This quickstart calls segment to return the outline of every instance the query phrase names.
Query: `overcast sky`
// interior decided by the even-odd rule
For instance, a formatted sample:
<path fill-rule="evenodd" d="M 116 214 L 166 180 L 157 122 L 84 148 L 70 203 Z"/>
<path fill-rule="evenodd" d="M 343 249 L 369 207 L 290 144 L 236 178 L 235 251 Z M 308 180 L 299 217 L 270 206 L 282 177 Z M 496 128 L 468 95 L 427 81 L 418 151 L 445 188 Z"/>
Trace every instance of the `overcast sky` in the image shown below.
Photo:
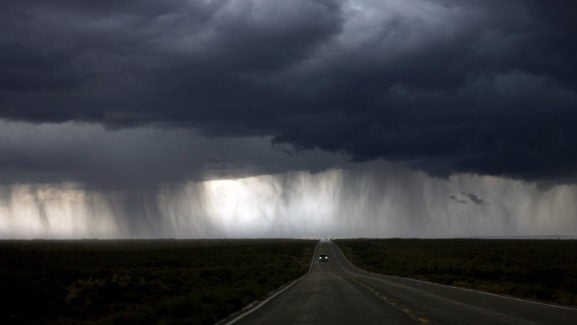
<path fill-rule="evenodd" d="M 70 184 L 91 192 L 129 191 L 142 193 L 204 180 L 302 172 L 321 172 L 362 167 L 365 175 L 388 174 L 393 166 L 435 181 L 451 182 L 457 177 L 496 177 L 503 182 L 518 182 L 546 190 L 566 183 L 573 190 L 577 169 L 577 4 L 572 1 L 436 0 L 161 0 L 59 0 L 2 0 L 0 8 L 0 181 L 13 198 L 25 186 Z M 485 199 L 470 188 L 447 192 L 448 202 L 481 203 Z M 38 220 L 42 220 L 43 208 L 37 207 Z M 0 233 L 11 233 L 6 227 Z"/>

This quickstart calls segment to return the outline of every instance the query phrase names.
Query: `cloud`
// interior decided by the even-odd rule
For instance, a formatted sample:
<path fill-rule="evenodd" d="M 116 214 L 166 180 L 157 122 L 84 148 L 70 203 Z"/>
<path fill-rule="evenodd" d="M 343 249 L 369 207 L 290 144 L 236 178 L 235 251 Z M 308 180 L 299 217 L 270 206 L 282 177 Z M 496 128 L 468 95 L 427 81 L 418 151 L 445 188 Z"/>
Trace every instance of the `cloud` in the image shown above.
<path fill-rule="evenodd" d="M 450 199 L 455 201 L 459 203 L 467 205 L 469 202 L 474 204 L 478 206 L 489 205 L 489 203 L 480 197 L 472 193 L 464 191 L 460 191 L 460 195 L 463 197 L 460 197 L 456 195 L 451 194 L 449 197 Z"/>
<path fill-rule="evenodd" d="M 0 184 L 81 183 L 89 190 L 150 190 L 166 184 L 220 178 L 235 178 L 266 173 L 277 173 L 292 170 L 303 170 L 318 171 L 335 166 L 348 166 L 347 162 L 340 156 L 324 152 L 305 152 L 291 157 L 282 151 L 283 147 L 271 148 L 270 138 L 248 137 L 234 138 L 228 137 L 210 138 L 185 129 L 164 129 L 140 127 L 111 130 L 98 125 L 70 122 L 63 124 L 46 123 L 39 125 L 21 122 L 0 122 Z"/>
<path fill-rule="evenodd" d="M 577 4 L 539 1 L 507 2 L 500 1 L 392 0 L 199 1 L 66 1 L 54 2 L 6 0 L 0 4 L 0 28 L 6 32 L 0 36 L 0 118 L 31 123 L 94 123 L 117 129 L 188 129 L 210 138 L 262 137 L 295 150 L 316 149 L 341 154 L 356 162 L 382 158 L 404 162 L 433 174 L 444 176 L 465 172 L 535 180 L 575 178 L 577 129 L 572 125 L 577 118 L 577 40 L 575 35 Z M 49 159 L 39 162 L 22 158 L 22 149 L 0 163 L 6 168 L 28 162 L 29 169 L 65 170 L 99 150 L 98 145 L 116 146 L 96 140 L 93 148 L 66 152 L 72 159 Z M 150 171 L 150 157 L 142 153 L 101 158 L 105 166 L 123 165 Z M 193 164 L 186 158 L 169 164 L 168 180 L 189 173 Z M 157 150 L 159 156 L 169 148 L 153 141 L 149 150 Z M 125 143 L 118 150 L 129 150 L 132 144 Z"/>
<path fill-rule="evenodd" d="M 460 199 L 454 195 L 449 195 L 449 198 L 459 203 L 464 204 L 468 204 L 467 201 Z"/>

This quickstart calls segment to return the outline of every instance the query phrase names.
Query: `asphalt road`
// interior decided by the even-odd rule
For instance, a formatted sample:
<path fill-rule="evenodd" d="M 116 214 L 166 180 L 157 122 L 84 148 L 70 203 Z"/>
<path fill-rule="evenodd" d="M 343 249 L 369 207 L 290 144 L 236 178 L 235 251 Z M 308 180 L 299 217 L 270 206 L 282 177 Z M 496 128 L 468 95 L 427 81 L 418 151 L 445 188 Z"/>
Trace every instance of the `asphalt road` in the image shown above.
<path fill-rule="evenodd" d="M 336 244 L 328 241 L 322 241 L 317 245 L 310 272 L 299 280 L 258 307 L 232 320 L 229 324 L 399 324 L 567 324 L 577 325 L 577 309 L 543 304 L 435 284 L 404 278 L 374 274 L 357 268 L 346 259 Z M 319 254 L 328 254 L 329 263 L 318 262 Z"/>

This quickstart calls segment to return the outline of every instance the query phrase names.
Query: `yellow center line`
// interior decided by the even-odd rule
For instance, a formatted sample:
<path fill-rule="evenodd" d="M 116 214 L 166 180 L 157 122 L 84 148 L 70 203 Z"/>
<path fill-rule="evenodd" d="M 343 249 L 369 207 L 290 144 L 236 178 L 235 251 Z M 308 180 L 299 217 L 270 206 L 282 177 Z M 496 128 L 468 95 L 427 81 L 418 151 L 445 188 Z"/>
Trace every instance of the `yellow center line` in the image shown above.
<path fill-rule="evenodd" d="M 431 322 L 426 318 L 420 317 L 419 317 L 413 313 L 412 313 L 410 309 L 403 306 L 399 306 L 396 302 L 390 299 L 385 295 L 379 292 L 370 286 L 363 283 L 351 277 L 346 276 L 348 278 L 356 283 L 361 286 L 364 287 L 375 294 L 378 297 L 382 300 L 389 304 L 402 311 L 408 316 L 413 319 L 419 321 L 420 323 L 427 324 Z"/>

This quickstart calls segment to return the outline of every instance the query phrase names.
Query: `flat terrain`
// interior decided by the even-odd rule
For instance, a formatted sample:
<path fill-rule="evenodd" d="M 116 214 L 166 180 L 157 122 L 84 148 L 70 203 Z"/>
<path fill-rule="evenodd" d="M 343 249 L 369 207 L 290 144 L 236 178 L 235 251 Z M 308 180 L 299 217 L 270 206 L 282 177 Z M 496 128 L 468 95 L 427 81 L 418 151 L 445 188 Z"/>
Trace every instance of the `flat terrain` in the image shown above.
<path fill-rule="evenodd" d="M 141 240 L 119 241 L 0 241 L 0 300 L 0 324 L 24 323 L 31 324 L 157 324 L 212 324 L 256 300 L 263 300 L 267 293 L 300 276 L 307 274 L 248 314 L 233 317 L 231 322 L 245 324 L 419 324 L 577 324 L 577 309 L 524 301 L 405 278 L 367 272 L 350 263 L 345 254 L 361 267 L 375 272 L 395 274 L 451 284 L 563 303 L 574 302 L 577 249 L 575 241 L 472 240 L 392 240 L 337 240 L 343 251 L 331 241 L 279 240 Z M 316 259 L 319 254 L 327 254 L 330 262 L 322 263 Z"/>
<path fill-rule="evenodd" d="M 422 239 L 355 239 L 335 241 L 354 265 L 363 269 L 377 273 L 408 277 L 524 298 L 566 305 L 577 305 L 577 240 L 538 240 Z"/>
<path fill-rule="evenodd" d="M 267 301 L 259 308 L 232 320 L 229 324 L 460 324 L 575 324 L 577 320 L 577 309 L 548 305 L 515 299 L 410 279 L 371 273 L 360 269 L 351 264 L 334 243 L 326 241 L 319 244 L 314 255 L 325 254 L 329 255 L 329 263 L 314 261 L 311 271 L 301 280 Z"/>
<path fill-rule="evenodd" d="M 104 323 L 141 324 L 160 323 L 211 324 L 307 272 L 316 241 L 294 240 L 132 240 L 128 241 L 0 241 L 0 298 L 3 302 L 0 306 L 0 324 L 25 323 L 30 324 L 65 323 Z"/>

